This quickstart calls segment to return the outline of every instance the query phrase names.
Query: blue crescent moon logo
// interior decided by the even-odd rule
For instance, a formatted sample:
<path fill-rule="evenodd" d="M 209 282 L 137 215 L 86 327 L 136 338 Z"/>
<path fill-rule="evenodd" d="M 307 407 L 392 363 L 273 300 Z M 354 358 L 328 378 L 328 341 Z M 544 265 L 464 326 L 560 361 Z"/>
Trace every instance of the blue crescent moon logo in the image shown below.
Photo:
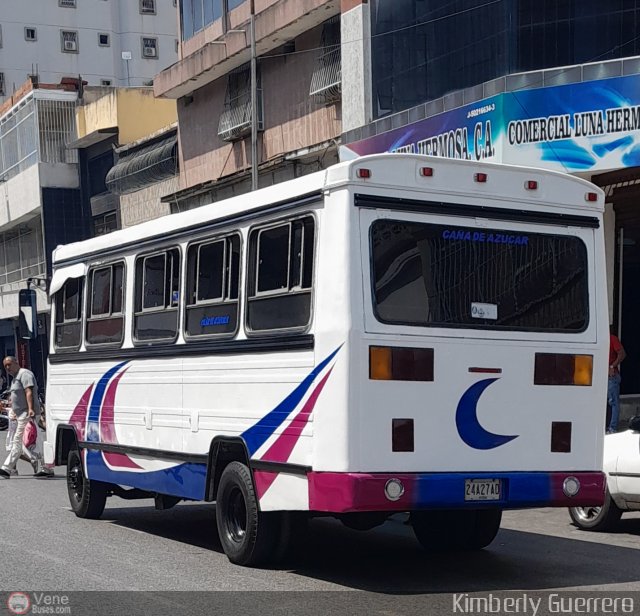
<path fill-rule="evenodd" d="M 477 405 L 480 398 L 484 391 L 493 383 L 499 379 L 493 378 L 477 382 L 468 389 L 463 395 L 459 402 L 456 413 L 456 424 L 458 432 L 461 438 L 466 444 L 475 449 L 486 450 L 495 448 L 501 446 L 518 437 L 518 435 L 503 435 L 491 433 L 483 428 L 478 421 L 477 412 Z"/>

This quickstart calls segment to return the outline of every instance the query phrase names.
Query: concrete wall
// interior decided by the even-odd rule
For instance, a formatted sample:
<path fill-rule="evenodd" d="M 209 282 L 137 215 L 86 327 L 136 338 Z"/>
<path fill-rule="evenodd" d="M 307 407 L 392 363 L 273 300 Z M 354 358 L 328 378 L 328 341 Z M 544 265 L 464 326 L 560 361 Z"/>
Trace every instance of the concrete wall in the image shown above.
<path fill-rule="evenodd" d="M 88 88 L 82 105 L 77 108 L 76 115 L 79 138 L 98 130 L 110 127 L 118 127 L 118 142 L 124 145 L 141 139 L 177 121 L 176 101 L 168 99 L 155 99 L 152 88 Z"/>
<path fill-rule="evenodd" d="M 0 228 L 3 232 L 27 218 L 33 217 L 42 206 L 40 189 L 39 164 L 34 164 L 23 172 L 5 182 L 0 183 Z"/>
<path fill-rule="evenodd" d="M 160 199 L 166 195 L 175 192 L 178 188 L 178 176 L 158 183 L 137 192 L 120 196 L 120 211 L 122 228 L 128 227 L 160 217 L 171 213 L 170 203 L 161 203 Z"/>

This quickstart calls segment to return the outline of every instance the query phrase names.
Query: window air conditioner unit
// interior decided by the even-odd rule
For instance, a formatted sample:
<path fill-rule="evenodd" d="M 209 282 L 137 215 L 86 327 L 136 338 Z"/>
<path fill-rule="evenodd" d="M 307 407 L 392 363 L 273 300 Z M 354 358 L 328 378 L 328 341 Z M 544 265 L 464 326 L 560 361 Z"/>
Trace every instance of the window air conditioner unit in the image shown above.
<path fill-rule="evenodd" d="M 151 58 L 157 57 L 156 56 L 157 52 L 155 47 L 145 46 L 143 49 L 143 53 L 144 57 Z"/>
<path fill-rule="evenodd" d="M 65 40 L 64 43 L 64 50 L 67 51 L 76 51 L 77 47 L 77 45 L 75 41 L 69 40 Z"/>

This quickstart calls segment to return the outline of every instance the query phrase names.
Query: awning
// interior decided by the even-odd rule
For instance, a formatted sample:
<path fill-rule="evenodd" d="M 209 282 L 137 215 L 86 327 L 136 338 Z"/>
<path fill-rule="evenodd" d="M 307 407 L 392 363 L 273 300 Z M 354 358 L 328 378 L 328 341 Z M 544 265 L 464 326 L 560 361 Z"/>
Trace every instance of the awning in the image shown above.
<path fill-rule="evenodd" d="M 106 186 L 110 192 L 120 195 L 137 191 L 159 181 L 173 177 L 177 174 L 177 135 L 173 135 L 155 143 L 128 153 L 120 158 L 115 166 L 111 168 L 106 177 Z"/>
<path fill-rule="evenodd" d="M 86 272 L 86 268 L 84 264 L 76 264 L 58 269 L 54 271 L 51 282 L 49 286 L 49 296 L 52 297 L 57 291 L 61 289 L 67 280 L 77 278 L 84 276 Z"/>

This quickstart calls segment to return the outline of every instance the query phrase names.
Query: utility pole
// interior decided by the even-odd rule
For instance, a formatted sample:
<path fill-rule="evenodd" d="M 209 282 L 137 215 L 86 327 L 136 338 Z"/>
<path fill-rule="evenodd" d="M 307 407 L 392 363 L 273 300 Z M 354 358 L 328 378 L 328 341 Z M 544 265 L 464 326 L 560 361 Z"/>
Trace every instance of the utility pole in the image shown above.
<path fill-rule="evenodd" d="M 252 190 L 258 189 L 258 162 L 257 158 L 258 124 L 258 103 L 257 80 L 256 34 L 255 25 L 255 0 L 251 0 L 250 5 L 251 16 L 250 17 L 250 28 L 251 62 L 250 68 L 251 78 L 251 168 Z"/>

